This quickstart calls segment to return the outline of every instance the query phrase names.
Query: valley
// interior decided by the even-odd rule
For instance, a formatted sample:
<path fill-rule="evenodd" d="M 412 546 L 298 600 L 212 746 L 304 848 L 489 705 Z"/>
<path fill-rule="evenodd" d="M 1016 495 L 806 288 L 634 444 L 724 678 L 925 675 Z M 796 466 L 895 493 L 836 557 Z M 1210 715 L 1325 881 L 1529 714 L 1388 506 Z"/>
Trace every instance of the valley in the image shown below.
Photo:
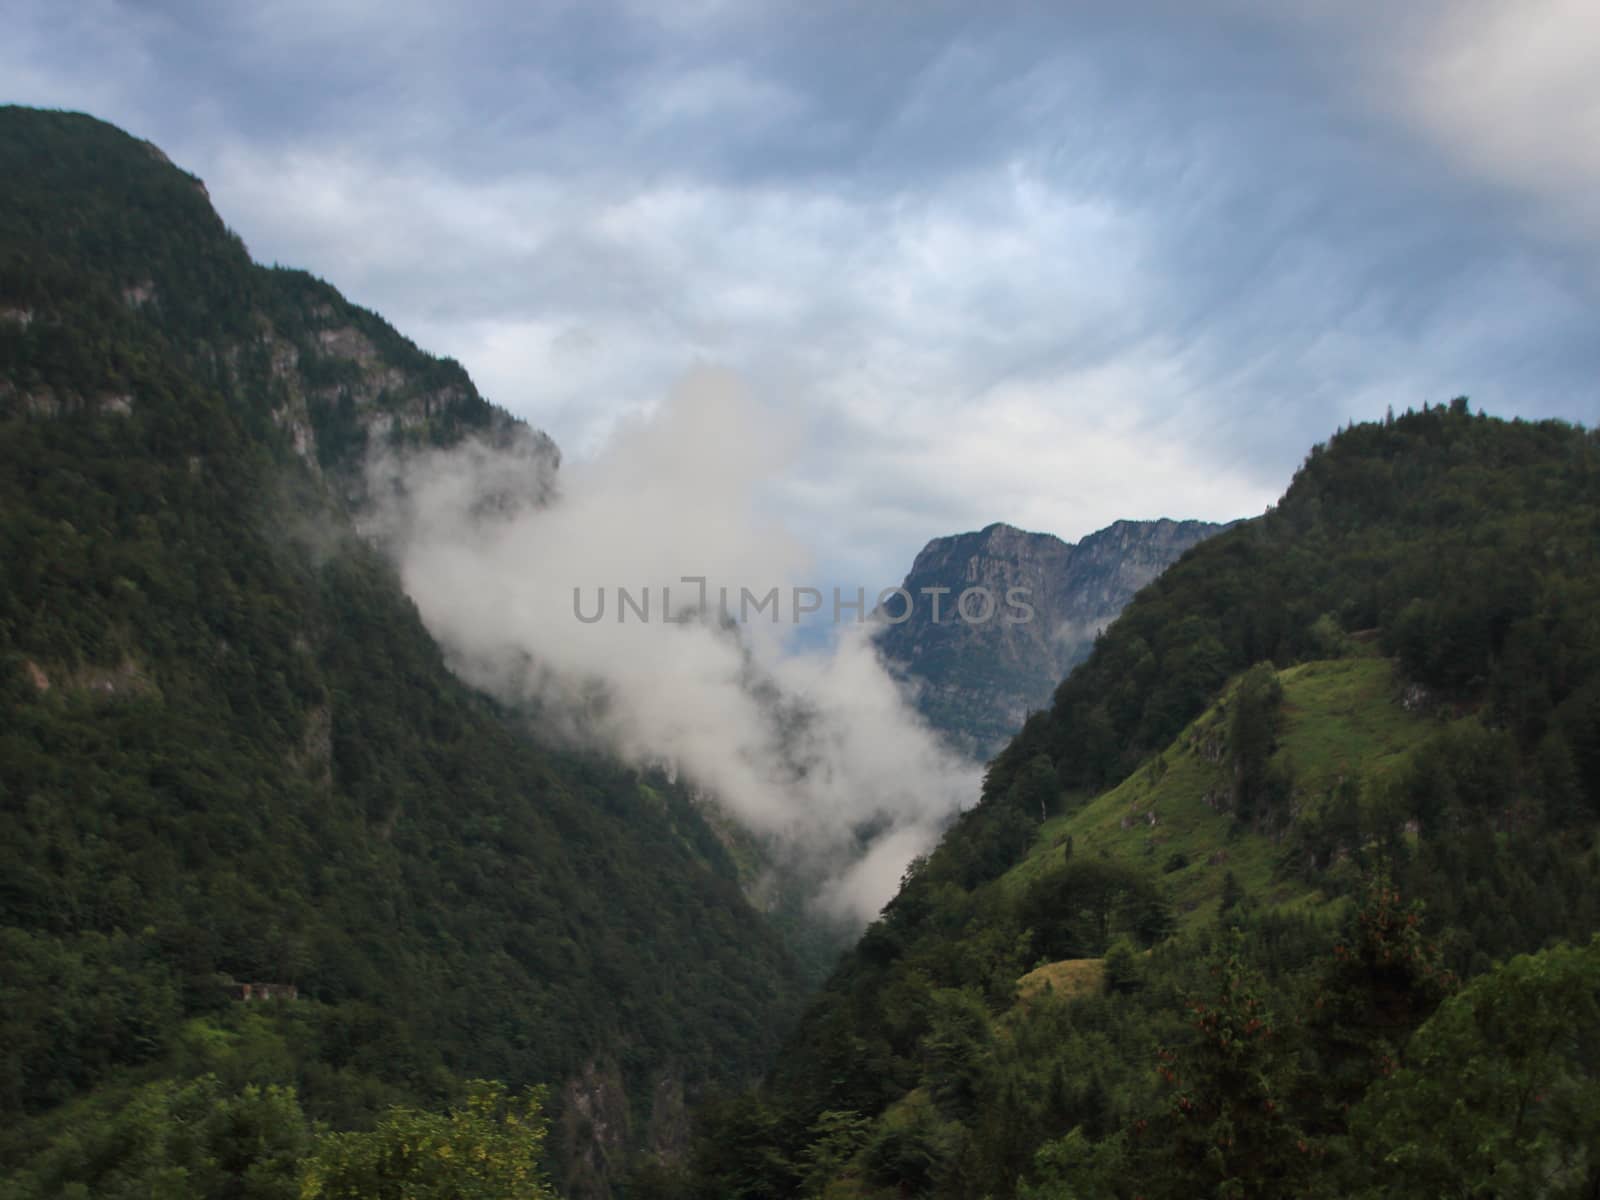
<path fill-rule="evenodd" d="M 1278 503 L 1248 520 L 1118 521 L 1072 542 L 1002 524 L 926 543 L 905 588 L 1032 588 L 1036 622 L 906 622 L 803 653 L 699 612 L 669 626 L 557 623 L 577 569 L 674 571 L 688 552 L 779 576 L 805 557 L 748 515 L 768 461 L 760 410 L 724 375 L 705 371 L 574 468 L 547 435 L 483 397 L 470 377 L 309 273 L 255 263 L 199 182 L 149 143 L 80 113 L 0 108 L 0 1150 L 2 1200 L 55 1196 L 692 1198 L 1590 1196 L 1600 1170 L 1600 436 L 1579 422 L 1488 415 L 1464 396 L 1346 425 L 1310 447 Z"/>

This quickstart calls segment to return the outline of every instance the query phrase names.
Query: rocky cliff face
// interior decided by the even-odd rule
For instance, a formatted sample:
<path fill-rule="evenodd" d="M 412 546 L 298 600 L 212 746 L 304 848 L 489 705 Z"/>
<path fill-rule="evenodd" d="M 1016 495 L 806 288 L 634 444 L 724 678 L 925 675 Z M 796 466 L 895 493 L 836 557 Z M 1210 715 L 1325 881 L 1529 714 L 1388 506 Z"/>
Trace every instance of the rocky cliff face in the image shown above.
<path fill-rule="evenodd" d="M 1096 635 L 1137 592 L 1191 547 L 1226 527 L 1213 522 L 1164 520 L 1120 521 L 1073 544 L 1049 534 L 1026 532 L 998 522 L 978 532 L 934 539 L 917 557 L 902 587 L 912 599 L 909 618 L 885 626 L 879 637 L 880 654 L 916 690 L 918 706 L 930 723 L 960 748 L 987 759 L 1014 733 L 1030 710 L 1045 707 L 1058 682 L 1089 653 Z M 888 618 L 899 618 L 905 610 L 903 598 L 886 605 Z M 961 609 L 961 595 L 979 588 Z M 981 619 L 992 598 L 993 613 Z"/>

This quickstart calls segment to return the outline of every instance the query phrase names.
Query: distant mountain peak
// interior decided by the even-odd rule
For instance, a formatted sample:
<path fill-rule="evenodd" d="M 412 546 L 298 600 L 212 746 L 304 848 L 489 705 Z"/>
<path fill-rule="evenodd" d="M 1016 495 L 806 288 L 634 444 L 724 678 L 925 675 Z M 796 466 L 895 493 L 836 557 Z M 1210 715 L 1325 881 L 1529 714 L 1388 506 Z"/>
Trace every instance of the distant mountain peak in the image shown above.
<path fill-rule="evenodd" d="M 1066 673 L 1089 652 L 1096 635 L 1136 593 L 1189 548 L 1227 526 L 1202 521 L 1162 518 L 1155 520 L 1119 520 L 1072 543 L 1050 533 L 1028 531 L 996 521 L 979 530 L 934 538 L 916 557 L 903 585 L 915 600 L 910 620 L 886 627 L 879 635 L 879 651 L 894 671 L 916 691 L 918 707 L 933 726 L 959 747 L 983 758 L 999 748 L 1020 725 L 1027 712 L 1043 706 Z M 999 604 L 1020 588 L 1033 612 L 1031 620 L 969 623 L 951 615 L 960 592 L 972 587 L 986 588 Z M 923 589 L 949 591 L 937 622 Z"/>

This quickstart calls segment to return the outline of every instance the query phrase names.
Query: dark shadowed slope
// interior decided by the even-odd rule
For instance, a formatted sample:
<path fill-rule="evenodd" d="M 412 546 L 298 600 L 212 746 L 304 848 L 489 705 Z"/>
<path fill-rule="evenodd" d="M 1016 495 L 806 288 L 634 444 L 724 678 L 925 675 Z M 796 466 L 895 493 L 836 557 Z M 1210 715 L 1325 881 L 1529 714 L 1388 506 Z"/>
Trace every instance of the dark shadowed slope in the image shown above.
<path fill-rule="evenodd" d="M 555 448 L 484 401 L 458 364 L 433 358 L 308 274 L 256 267 L 211 208 L 202 186 L 149 146 L 87 116 L 0 109 L 0 974 L 0 1155 L 14 1168 L 53 1135 L 88 1138 L 140 1081 L 218 1073 L 225 1087 L 292 1082 L 308 1115 L 343 1127 L 402 1097 L 440 1104 L 470 1075 L 552 1084 L 559 1159 L 576 1194 L 596 1193 L 627 1147 L 679 1138 L 684 1094 L 759 1071 L 798 1000 L 792 961 L 741 896 L 732 862 L 678 787 L 610 763 L 542 749 L 452 676 L 383 558 L 352 532 L 363 452 L 493 437 L 551 461 Z M 298 1000 L 266 1007 L 235 1002 L 228 981 L 293 984 Z"/>

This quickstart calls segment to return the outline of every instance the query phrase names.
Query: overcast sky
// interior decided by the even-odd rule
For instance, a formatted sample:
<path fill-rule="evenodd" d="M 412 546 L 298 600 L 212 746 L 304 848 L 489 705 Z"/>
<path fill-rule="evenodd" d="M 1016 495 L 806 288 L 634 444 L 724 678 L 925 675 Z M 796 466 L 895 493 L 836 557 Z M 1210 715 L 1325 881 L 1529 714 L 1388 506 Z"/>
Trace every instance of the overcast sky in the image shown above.
<path fill-rule="evenodd" d="M 1490 412 L 1594 421 L 1600 410 L 1600 7 L 1588 0 L 1089 3 L 978 4 L 904 0 L 767 4 L 712 0 L 441 5 L 410 0 L 289 0 L 180 4 L 11 0 L 0 57 L 0 92 L 10 101 L 85 110 L 152 140 L 205 180 L 217 208 L 260 260 L 309 268 L 431 350 L 461 359 L 487 396 L 553 434 L 571 461 L 596 454 L 617 422 L 650 411 L 694 364 L 730 366 L 787 432 L 788 455 L 766 498 L 815 554 L 820 582 L 893 584 L 927 538 L 1002 520 L 1075 538 L 1120 517 L 1231 517 L 1256 513 L 1277 497 L 1309 447 L 1345 422 L 1466 393 Z"/>

